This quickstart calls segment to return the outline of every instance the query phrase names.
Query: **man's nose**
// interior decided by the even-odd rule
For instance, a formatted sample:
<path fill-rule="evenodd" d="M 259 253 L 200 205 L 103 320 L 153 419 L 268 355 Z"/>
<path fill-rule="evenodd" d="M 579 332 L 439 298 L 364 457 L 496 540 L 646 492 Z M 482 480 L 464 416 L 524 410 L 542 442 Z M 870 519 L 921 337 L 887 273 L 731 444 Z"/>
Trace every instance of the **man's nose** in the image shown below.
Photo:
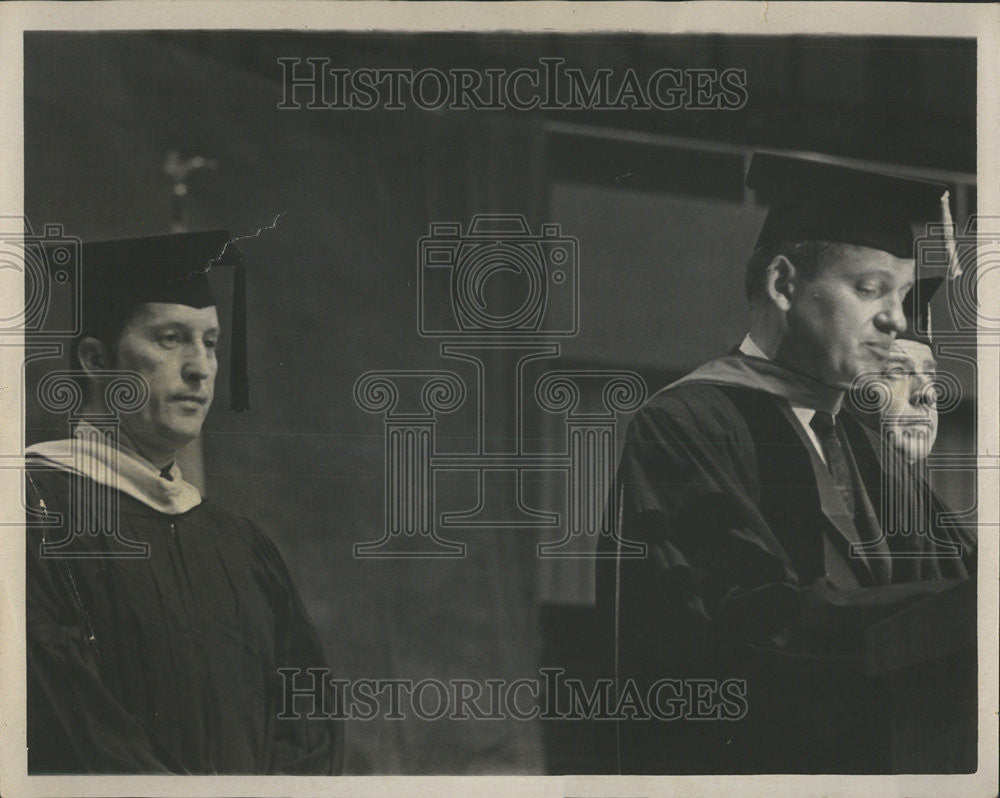
<path fill-rule="evenodd" d="M 937 403 L 937 391 L 933 379 L 917 375 L 913 379 L 910 401 L 912 406 L 917 407 L 934 407 Z"/>
<path fill-rule="evenodd" d="M 209 354 L 207 349 L 204 345 L 198 344 L 194 344 L 187 348 L 185 360 L 183 366 L 183 375 L 185 379 L 192 380 L 201 380 L 208 379 L 211 373 Z"/>
<path fill-rule="evenodd" d="M 876 317 L 876 324 L 882 330 L 887 332 L 891 331 L 901 334 L 906 331 L 908 323 L 903 307 L 903 302 L 894 294 L 887 299 L 887 304 Z"/>

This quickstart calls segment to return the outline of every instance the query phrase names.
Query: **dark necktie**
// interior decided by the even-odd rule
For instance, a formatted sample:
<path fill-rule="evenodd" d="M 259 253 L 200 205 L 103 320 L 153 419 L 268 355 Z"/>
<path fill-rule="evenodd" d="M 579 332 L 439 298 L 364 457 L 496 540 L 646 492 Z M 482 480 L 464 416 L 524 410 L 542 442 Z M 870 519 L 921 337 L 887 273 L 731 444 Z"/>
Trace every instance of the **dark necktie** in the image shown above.
<path fill-rule="evenodd" d="M 173 481 L 173 477 L 171 471 L 173 464 L 172 462 L 171 464 L 163 468 L 159 473 L 161 477 L 169 481 Z"/>
<path fill-rule="evenodd" d="M 835 416 L 823 411 L 816 411 L 810 425 L 816 433 L 824 453 L 828 470 L 838 489 L 861 540 L 869 543 L 879 537 L 880 532 L 871 528 L 871 524 L 861 505 L 856 492 L 861 489 L 852 477 L 852 472 L 848 459 L 849 454 L 839 436 Z M 867 562 L 878 584 L 888 584 L 891 580 L 891 561 L 877 555 L 866 557 L 859 553 Z"/>
<path fill-rule="evenodd" d="M 837 431 L 836 419 L 832 414 L 822 411 L 816 411 L 811 421 L 810 425 L 816 433 L 823 450 L 827 467 L 842 497 L 849 514 L 852 518 L 855 514 L 855 501 L 853 481 L 845 452 Z"/>

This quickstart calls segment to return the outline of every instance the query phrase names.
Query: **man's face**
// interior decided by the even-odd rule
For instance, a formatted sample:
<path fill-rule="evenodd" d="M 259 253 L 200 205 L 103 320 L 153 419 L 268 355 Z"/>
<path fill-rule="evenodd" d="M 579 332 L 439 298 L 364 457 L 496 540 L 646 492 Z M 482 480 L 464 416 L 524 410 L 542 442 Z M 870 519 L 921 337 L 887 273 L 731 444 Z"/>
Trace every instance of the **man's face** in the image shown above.
<path fill-rule="evenodd" d="M 217 373 L 216 346 L 219 335 L 218 317 L 214 306 L 198 309 L 181 304 L 147 303 L 140 307 L 125 327 L 118 341 L 116 364 L 118 368 L 136 371 L 147 380 L 150 391 L 149 400 L 143 408 L 122 418 L 123 430 L 142 452 L 159 456 L 170 455 L 198 436 L 213 398 L 215 377 Z"/>
<path fill-rule="evenodd" d="M 909 462 L 926 458 L 935 442 L 938 428 L 938 417 L 934 384 L 936 373 L 936 363 L 930 348 L 923 343 L 907 340 L 897 340 L 892 347 L 889 355 L 881 370 L 889 388 L 890 401 L 882 416 L 886 434 L 890 435 L 893 443 Z"/>
<path fill-rule="evenodd" d="M 913 282 L 914 262 L 910 259 L 901 259 L 883 251 L 861 246 L 837 245 L 824 255 L 814 274 L 806 278 L 799 270 L 793 279 L 790 306 L 786 313 L 787 333 L 779 349 L 778 360 L 829 385 L 846 388 L 861 374 L 879 371 L 897 334 L 907 327 L 901 303 Z"/>

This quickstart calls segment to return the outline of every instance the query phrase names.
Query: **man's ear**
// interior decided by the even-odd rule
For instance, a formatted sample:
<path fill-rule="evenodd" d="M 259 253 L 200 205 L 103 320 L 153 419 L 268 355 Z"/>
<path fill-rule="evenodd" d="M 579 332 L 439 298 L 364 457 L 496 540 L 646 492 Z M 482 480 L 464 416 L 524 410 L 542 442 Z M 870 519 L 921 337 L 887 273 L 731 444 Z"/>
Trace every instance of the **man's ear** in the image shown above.
<path fill-rule="evenodd" d="M 108 348 L 101 340 L 93 337 L 85 337 L 79 343 L 77 349 L 78 365 L 86 374 L 93 375 L 112 367 L 112 361 Z"/>
<path fill-rule="evenodd" d="M 764 286 L 766 295 L 779 309 L 786 311 L 790 309 L 795 288 L 796 270 L 794 264 L 783 255 L 777 255 L 766 268 Z"/>

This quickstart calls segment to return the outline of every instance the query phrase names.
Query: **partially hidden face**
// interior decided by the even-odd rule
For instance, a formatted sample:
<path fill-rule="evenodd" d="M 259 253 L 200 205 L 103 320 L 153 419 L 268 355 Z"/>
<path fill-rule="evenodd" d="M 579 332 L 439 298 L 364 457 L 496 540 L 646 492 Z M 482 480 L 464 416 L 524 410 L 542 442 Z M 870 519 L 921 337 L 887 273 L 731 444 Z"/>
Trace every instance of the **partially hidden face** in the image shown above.
<path fill-rule="evenodd" d="M 882 374 L 889 391 L 889 402 L 882 415 L 883 428 L 892 443 L 909 462 L 927 458 L 936 440 L 938 425 L 937 396 L 935 385 L 937 365 L 930 347 L 923 343 L 907 340 L 899 340 L 894 343 L 882 368 Z"/>
<path fill-rule="evenodd" d="M 219 336 L 219 325 L 215 307 L 195 308 L 186 305 L 166 303 L 146 303 L 137 310 L 124 329 L 119 339 L 116 352 L 116 367 L 137 372 L 148 381 L 150 393 L 148 402 L 137 412 L 122 415 L 123 431 L 144 451 L 162 453 L 175 451 L 199 435 L 214 395 L 214 384 L 218 368 L 216 349 Z"/>
<path fill-rule="evenodd" d="M 790 306 L 786 314 L 787 334 L 781 348 L 780 358 L 789 365 L 829 385 L 846 388 L 860 375 L 879 372 L 897 335 L 905 330 L 907 324 L 902 302 L 913 284 L 914 264 L 913 259 L 903 259 L 881 250 L 860 246 L 837 244 L 824 256 L 814 273 L 807 277 L 798 272 L 793 281 Z"/>

